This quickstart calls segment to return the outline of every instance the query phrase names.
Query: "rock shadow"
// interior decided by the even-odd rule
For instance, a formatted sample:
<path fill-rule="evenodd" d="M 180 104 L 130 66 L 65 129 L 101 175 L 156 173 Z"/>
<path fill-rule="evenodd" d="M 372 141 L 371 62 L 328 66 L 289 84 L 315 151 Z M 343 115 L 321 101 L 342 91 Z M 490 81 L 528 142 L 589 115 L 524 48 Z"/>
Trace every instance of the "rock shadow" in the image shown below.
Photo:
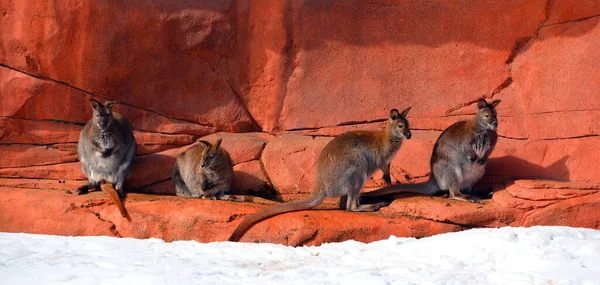
<path fill-rule="evenodd" d="M 503 191 L 508 185 L 512 185 L 516 179 L 538 179 L 564 181 L 569 181 L 570 171 L 566 164 L 570 155 L 564 156 L 550 165 L 546 166 L 542 166 L 514 156 L 509 155 L 501 157 L 489 159 L 486 169 L 486 173 L 482 179 L 474 185 L 470 193 L 463 191 L 466 194 L 470 194 L 485 199 L 491 198 L 493 192 Z M 397 198 L 415 196 L 419 196 L 419 194 L 411 193 L 403 193 L 376 197 L 360 197 L 360 203 L 369 204 L 381 202 L 391 202 Z M 345 208 L 345 201 L 343 197 L 340 201 L 340 208 Z M 439 191 L 438 195 L 445 195 L 448 191 Z M 503 185 L 504 187 L 494 189 L 494 185 Z"/>

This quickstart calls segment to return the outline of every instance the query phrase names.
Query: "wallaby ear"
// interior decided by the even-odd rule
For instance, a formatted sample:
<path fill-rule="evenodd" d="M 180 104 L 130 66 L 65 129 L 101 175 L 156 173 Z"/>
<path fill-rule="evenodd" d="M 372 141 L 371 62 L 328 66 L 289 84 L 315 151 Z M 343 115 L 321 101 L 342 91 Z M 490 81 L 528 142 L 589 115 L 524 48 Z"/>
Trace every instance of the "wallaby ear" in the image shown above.
<path fill-rule="evenodd" d="M 394 109 L 390 110 L 390 119 L 393 120 L 397 120 L 399 118 L 400 114 L 397 109 Z"/>
<path fill-rule="evenodd" d="M 212 145 L 211 146 L 210 142 L 204 140 L 200 140 L 198 141 L 201 145 L 202 143 L 205 147 L 210 148 Z"/>
<path fill-rule="evenodd" d="M 407 108 L 401 112 L 401 116 L 405 118 L 406 118 L 406 117 L 408 113 L 411 108 L 412 107 L 409 107 Z"/>
<path fill-rule="evenodd" d="M 501 101 L 502 100 L 495 100 L 491 102 L 490 105 L 495 108 Z"/>
<path fill-rule="evenodd" d="M 106 101 L 104 104 L 106 108 L 112 109 L 113 106 L 119 103 L 116 101 Z"/>
<path fill-rule="evenodd" d="M 219 148 L 221 144 L 222 140 L 222 138 L 219 138 L 213 146 L 213 147 L 215 150 Z"/>
<path fill-rule="evenodd" d="M 479 99 L 478 104 L 478 109 L 482 109 L 488 106 L 488 104 L 486 100 L 484 99 Z"/>
<path fill-rule="evenodd" d="M 94 99 L 89 99 L 89 102 L 93 109 L 97 109 L 99 107 L 103 107 L 102 103 L 101 103 L 98 101 Z"/>

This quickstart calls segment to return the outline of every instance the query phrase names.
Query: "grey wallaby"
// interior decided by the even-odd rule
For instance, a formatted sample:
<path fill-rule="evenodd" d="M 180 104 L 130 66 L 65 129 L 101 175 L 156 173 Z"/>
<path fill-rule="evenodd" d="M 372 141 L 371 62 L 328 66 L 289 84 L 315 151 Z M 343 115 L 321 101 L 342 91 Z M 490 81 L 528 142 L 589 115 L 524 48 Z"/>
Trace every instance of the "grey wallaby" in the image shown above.
<path fill-rule="evenodd" d="M 88 184 L 79 188 L 79 194 L 86 194 L 91 189 L 97 189 L 101 183 L 110 183 L 112 187 L 103 187 L 102 190 L 108 189 L 110 191 L 115 189 L 120 195 L 114 195 L 109 192 L 106 193 L 114 200 L 117 199 L 116 203 L 123 216 L 129 219 L 127 211 L 122 206 L 119 196 L 124 196 L 124 183 L 130 177 L 133 163 L 136 151 L 136 144 L 131 123 L 125 118 L 111 109 L 117 102 L 108 101 L 103 104 L 96 100 L 90 98 L 89 102 L 93 109 L 93 118 L 87 122 L 80 134 L 78 144 L 78 157 L 82 166 L 82 170 L 88 178 Z"/>
<path fill-rule="evenodd" d="M 496 130 L 498 126 L 497 115 L 495 108 L 501 101 L 496 99 L 488 104 L 486 100 L 482 99 L 477 102 L 479 112 L 470 120 L 456 122 L 442 132 L 435 144 L 430 162 L 432 174 L 427 182 L 416 184 L 400 184 L 365 193 L 361 197 L 361 201 L 371 201 L 373 198 L 403 193 L 416 193 L 428 195 L 434 195 L 441 191 L 448 191 L 450 199 L 482 203 L 481 199 L 462 193 L 470 193 L 473 185 L 484 175 L 486 162 L 496 144 L 498 136 Z"/>
<path fill-rule="evenodd" d="M 231 188 L 233 177 L 233 168 L 231 159 L 229 153 L 220 146 L 223 139 L 218 139 L 214 145 L 209 142 L 201 140 L 198 144 L 185 151 L 178 156 L 173 170 L 172 177 L 175 184 L 176 195 L 184 197 L 193 198 L 223 199 L 225 193 L 229 192 Z"/>
<path fill-rule="evenodd" d="M 334 197 L 347 196 L 346 211 L 375 211 L 388 203 L 380 203 L 362 206 L 359 202 L 359 194 L 367 179 L 378 169 L 383 170 L 385 183 L 391 185 L 390 164 L 401 145 L 403 138 L 410 139 L 411 133 L 406 117 L 410 107 L 401 112 L 395 109 L 391 109 L 389 119 L 384 129 L 376 131 L 355 131 L 343 133 L 329 142 L 322 151 L 319 157 L 312 193 L 307 199 L 272 206 L 262 209 L 248 217 L 237 227 L 229 239 L 231 241 L 238 241 L 249 228 L 256 223 L 273 216 L 289 212 L 311 209 L 321 204 L 325 197 Z"/>

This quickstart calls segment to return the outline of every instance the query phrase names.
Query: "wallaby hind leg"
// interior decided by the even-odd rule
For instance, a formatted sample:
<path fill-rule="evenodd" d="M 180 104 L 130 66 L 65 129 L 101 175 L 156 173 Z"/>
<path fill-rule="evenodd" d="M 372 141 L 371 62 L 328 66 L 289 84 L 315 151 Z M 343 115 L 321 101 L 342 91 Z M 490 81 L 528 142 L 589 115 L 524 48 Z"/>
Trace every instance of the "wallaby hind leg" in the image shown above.
<path fill-rule="evenodd" d="M 81 195 L 88 194 L 90 190 L 98 190 L 99 182 L 96 182 L 88 180 L 88 184 L 86 185 L 84 185 L 78 188 L 77 193 L 79 195 Z"/>
<path fill-rule="evenodd" d="M 123 187 L 123 183 L 117 183 L 114 188 L 119 196 L 120 199 L 124 199 L 125 197 L 125 192 Z"/>
<path fill-rule="evenodd" d="M 339 209 L 342 210 L 346 210 L 347 208 L 348 195 L 342 195 L 340 198 L 339 205 Z"/>
<path fill-rule="evenodd" d="M 484 202 L 480 199 L 476 197 L 469 195 L 462 194 L 457 187 L 451 187 L 449 193 L 449 198 L 455 200 L 466 201 L 475 203 L 484 204 Z"/>
<path fill-rule="evenodd" d="M 360 204 L 359 201 L 359 194 L 358 192 L 356 193 L 349 193 L 347 199 L 346 209 L 347 211 L 356 212 L 372 212 L 377 211 L 382 207 L 387 206 L 392 202 L 381 202 L 373 204 Z"/>

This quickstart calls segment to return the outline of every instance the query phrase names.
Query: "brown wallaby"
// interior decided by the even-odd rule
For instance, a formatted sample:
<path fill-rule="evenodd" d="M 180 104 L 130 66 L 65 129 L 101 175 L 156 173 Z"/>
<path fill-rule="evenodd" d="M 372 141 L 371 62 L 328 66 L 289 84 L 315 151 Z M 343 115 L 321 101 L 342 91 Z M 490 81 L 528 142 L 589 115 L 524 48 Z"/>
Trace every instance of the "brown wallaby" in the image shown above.
<path fill-rule="evenodd" d="M 355 131 L 343 133 L 329 142 L 320 154 L 317 165 L 316 175 L 311 195 L 306 199 L 272 206 L 261 210 L 246 218 L 235 230 L 229 239 L 231 241 L 238 241 L 247 230 L 254 224 L 270 217 L 284 213 L 310 209 L 315 207 L 321 203 L 325 197 L 334 197 L 347 196 L 346 211 L 375 211 L 388 203 L 380 203 L 368 205 L 359 205 L 359 193 L 368 178 L 378 169 L 383 170 L 385 183 L 391 185 L 390 168 L 390 163 L 400 147 L 403 138 L 410 139 L 411 134 L 406 116 L 410 107 L 400 113 L 395 109 L 390 110 L 390 117 L 385 128 L 377 131 Z"/>
<path fill-rule="evenodd" d="M 225 193 L 230 191 L 233 178 L 233 168 L 231 159 L 229 153 L 220 146 L 223 139 L 218 139 L 214 145 L 206 141 L 201 141 L 196 145 L 185 151 L 178 156 L 173 171 L 172 178 L 175 184 L 176 191 L 176 195 L 184 197 L 195 198 L 222 199 Z"/>
<path fill-rule="evenodd" d="M 93 118 L 87 122 L 80 134 L 78 144 L 78 157 L 82 165 L 82 170 L 88 178 L 88 184 L 79 188 L 78 194 L 86 194 L 91 189 L 97 189 L 100 183 L 108 183 L 114 186 L 107 188 L 107 192 L 117 205 L 123 216 L 129 219 L 129 215 L 121 203 L 119 196 L 124 196 L 124 183 L 130 176 L 133 163 L 136 151 L 136 143 L 133 134 L 133 127 L 128 120 L 112 110 L 116 102 L 108 101 L 103 104 L 91 98 L 89 101 L 93 109 Z M 114 191 L 115 188 L 119 195 L 112 195 L 109 191 Z"/>
<path fill-rule="evenodd" d="M 442 132 L 435 144 L 430 162 L 431 168 L 431 177 L 427 182 L 418 184 L 407 184 L 397 185 L 362 194 L 361 201 L 368 201 L 375 197 L 404 193 L 416 193 L 428 195 L 433 195 L 441 191 L 449 191 L 449 199 L 483 203 L 480 199 L 463 193 L 470 193 L 472 187 L 484 174 L 486 161 L 493 150 L 497 140 L 496 130 L 498 125 L 497 114 L 495 108 L 501 100 L 495 100 L 488 104 L 485 100 L 478 100 L 478 112 L 472 120 L 462 121 L 455 123 Z"/>

